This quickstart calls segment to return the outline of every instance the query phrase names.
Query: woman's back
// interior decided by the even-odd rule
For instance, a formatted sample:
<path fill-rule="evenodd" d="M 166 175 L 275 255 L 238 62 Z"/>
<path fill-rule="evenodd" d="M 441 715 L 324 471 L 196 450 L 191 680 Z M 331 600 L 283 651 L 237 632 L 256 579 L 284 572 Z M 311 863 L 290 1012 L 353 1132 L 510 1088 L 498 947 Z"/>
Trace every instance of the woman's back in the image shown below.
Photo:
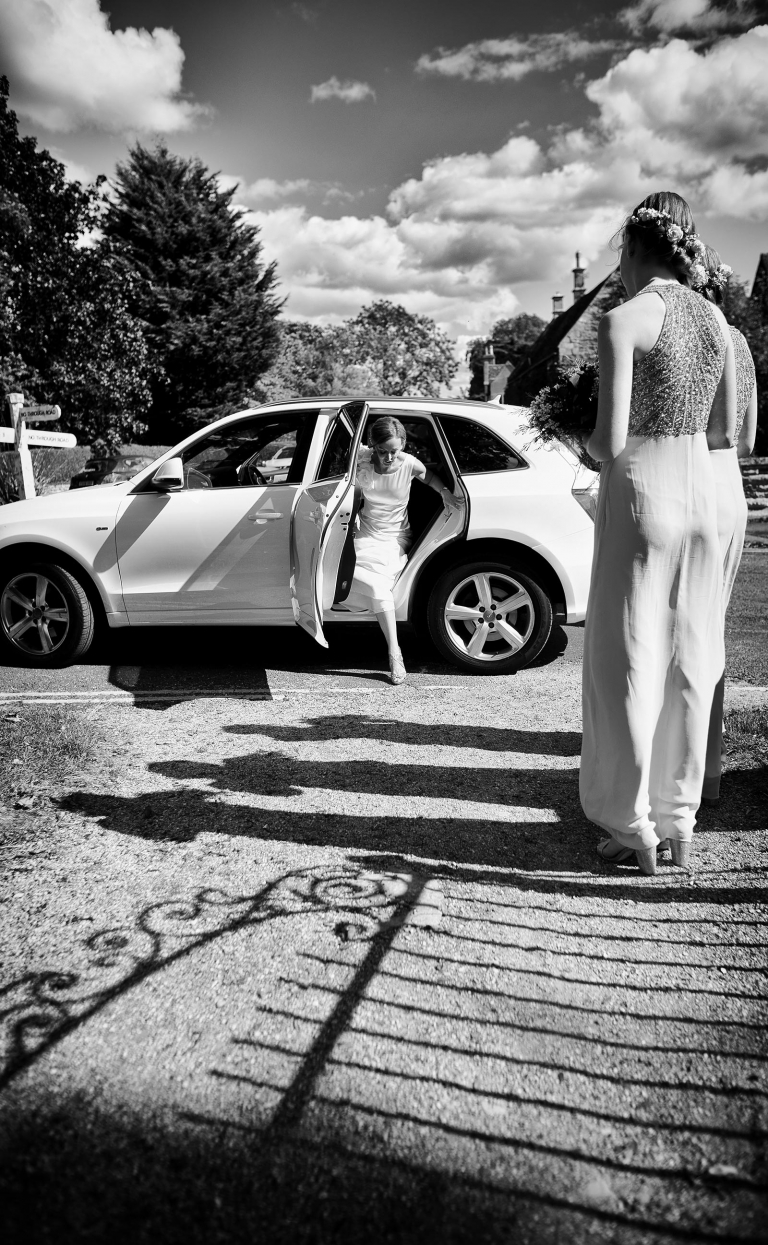
<path fill-rule="evenodd" d="M 687 287 L 675 282 L 658 282 L 645 287 L 635 298 L 655 293 L 664 301 L 665 311 L 661 332 L 654 346 L 634 365 L 628 429 L 628 436 L 656 438 L 689 435 L 705 431 L 725 362 L 727 346 L 717 315 L 711 305 Z"/>

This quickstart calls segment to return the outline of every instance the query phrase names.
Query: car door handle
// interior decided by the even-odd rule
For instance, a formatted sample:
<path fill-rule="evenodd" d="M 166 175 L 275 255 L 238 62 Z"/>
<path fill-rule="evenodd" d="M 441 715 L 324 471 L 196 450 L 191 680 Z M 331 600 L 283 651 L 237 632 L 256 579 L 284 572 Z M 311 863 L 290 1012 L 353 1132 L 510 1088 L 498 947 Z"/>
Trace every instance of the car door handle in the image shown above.
<path fill-rule="evenodd" d="M 271 511 L 266 511 L 247 516 L 249 521 L 260 524 L 271 520 L 275 520 L 283 518 L 283 513 Z"/>

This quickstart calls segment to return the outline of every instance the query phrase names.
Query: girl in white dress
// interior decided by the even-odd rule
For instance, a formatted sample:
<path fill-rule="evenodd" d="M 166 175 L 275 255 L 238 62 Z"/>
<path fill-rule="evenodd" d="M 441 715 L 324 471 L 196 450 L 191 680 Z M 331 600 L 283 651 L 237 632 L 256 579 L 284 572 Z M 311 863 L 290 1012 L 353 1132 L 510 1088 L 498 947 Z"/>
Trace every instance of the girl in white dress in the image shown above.
<path fill-rule="evenodd" d="M 417 458 L 404 452 L 406 433 L 402 423 L 394 417 L 385 416 L 375 420 L 368 431 L 369 450 L 360 450 L 355 483 L 362 493 L 362 503 L 359 513 L 359 527 L 354 537 L 356 563 L 350 591 L 341 606 L 352 611 L 373 610 L 387 641 L 391 682 L 396 685 L 405 681 L 406 673 L 397 636 L 393 590 L 395 582 L 405 565 L 412 538 L 408 515 L 408 505 L 412 480 L 419 479 L 441 495 L 446 506 L 453 507 L 460 504 L 443 482 Z"/>
<path fill-rule="evenodd" d="M 748 344 L 743 336 L 733 325 L 729 325 L 735 355 L 737 404 L 735 436 L 737 444 L 730 448 L 712 450 L 711 457 L 716 489 L 717 517 L 723 573 L 723 622 L 742 555 L 748 512 L 738 460 L 751 454 L 754 446 L 757 422 L 757 394 L 755 368 Z M 702 798 L 702 803 L 713 806 L 719 801 L 722 766 L 722 740 L 724 693 L 724 670 L 716 686 L 710 718 Z M 700 292 L 718 307 L 722 305 L 730 269 L 722 265 L 716 251 L 707 247 L 705 260 L 709 278 Z"/>
<path fill-rule="evenodd" d="M 605 860 L 636 860 L 644 873 L 656 873 L 656 846 L 668 839 L 675 864 L 686 865 L 701 793 L 709 718 L 714 688 L 723 668 L 722 575 L 710 449 L 732 445 L 735 420 L 735 374 L 733 348 L 722 313 L 689 288 L 702 252 L 688 204 L 677 195 L 665 191 L 645 199 L 624 225 L 620 272 L 630 300 L 606 314 L 599 326 L 600 387 L 597 426 L 587 444 L 589 455 L 602 462 L 592 577 L 585 630 L 583 676 L 583 741 L 580 776 L 581 802 L 587 817 L 611 835 L 598 849 Z"/>

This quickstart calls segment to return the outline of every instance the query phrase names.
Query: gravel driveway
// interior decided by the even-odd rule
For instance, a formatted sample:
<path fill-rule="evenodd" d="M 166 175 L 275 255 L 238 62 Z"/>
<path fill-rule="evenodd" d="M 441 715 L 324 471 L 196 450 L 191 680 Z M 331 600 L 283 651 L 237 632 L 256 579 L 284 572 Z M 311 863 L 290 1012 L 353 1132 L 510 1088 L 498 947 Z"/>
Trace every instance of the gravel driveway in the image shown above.
<path fill-rule="evenodd" d="M 580 666 L 561 661 L 502 680 L 422 680 L 395 689 L 370 676 L 332 693 L 319 677 L 308 694 L 284 681 L 281 700 L 229 698 L 76 708 L 99 742 L 99 764 L 25 810 L 6 813 L 3 996 L 6 1046 L 0 1111 L 6 1242 L 202 1243 L 525 1243 L 756 1242 L 765 1240 L 766 1042 L 766 774 L 751 769 L 726 774 L 721 810 L 703 813 L 692 875 L 665 864 L 655 880 L 600 862 L 577 800 Z M 764 690 L 729 687 L 729 703 L 766 703 Z"/>

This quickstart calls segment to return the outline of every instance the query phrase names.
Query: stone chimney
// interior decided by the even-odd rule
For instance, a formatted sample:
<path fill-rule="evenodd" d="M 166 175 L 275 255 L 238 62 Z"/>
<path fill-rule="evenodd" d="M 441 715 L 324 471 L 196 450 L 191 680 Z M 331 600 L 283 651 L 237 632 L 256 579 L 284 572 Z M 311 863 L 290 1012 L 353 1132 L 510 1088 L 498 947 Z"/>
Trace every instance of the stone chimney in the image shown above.
<path fill-rule="evenodd" d="M 576 264 L 572 271 L 573 273 L 573 303 L 577 302 L 580 297 L 585 293 L 585 269 L 580 263 L 580 255 L 577 251 L 575 258 L 576 258 Z"/>
<path fill-rule="evenodd" d="M 552 319 L 554 319 L 562 313 L 564 309 L 564 296 L 560 293 L 555 293 L 552 297 Z"/>

